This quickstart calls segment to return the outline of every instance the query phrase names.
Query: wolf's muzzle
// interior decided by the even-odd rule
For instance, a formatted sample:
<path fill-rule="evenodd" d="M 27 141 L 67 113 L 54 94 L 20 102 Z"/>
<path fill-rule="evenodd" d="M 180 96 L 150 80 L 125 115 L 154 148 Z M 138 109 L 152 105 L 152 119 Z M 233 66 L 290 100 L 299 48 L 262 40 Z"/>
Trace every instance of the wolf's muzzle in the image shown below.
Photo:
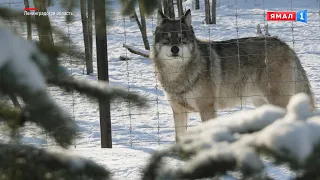
<path fill-rule="evenodd" d="M 178 56 L 179 51 L 179 47 L 177 46 L 173 46 L 171 47 L 171 51 L 173 55 L 174 56 Z"/>

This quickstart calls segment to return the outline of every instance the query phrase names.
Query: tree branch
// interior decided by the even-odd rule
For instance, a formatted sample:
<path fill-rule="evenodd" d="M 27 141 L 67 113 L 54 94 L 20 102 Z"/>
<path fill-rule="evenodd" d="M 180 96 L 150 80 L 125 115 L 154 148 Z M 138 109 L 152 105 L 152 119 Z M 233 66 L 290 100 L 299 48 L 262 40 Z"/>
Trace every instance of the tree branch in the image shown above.
<path fill-rule="evenodd" d="M 125 90 L 121 88 L 111 87 L 107 84 L 102 82 L 97 82 L 77 80 L 73 78 L 68 76 L 63 76 L 65 77 L 52 77 L 47 79 L 48 84 L 52 84 L 62 88 L 66 90 L 66 91 L 75 90 L 80 93 L 83 93 L 95 98 L 98 98 L 102 100 L 113 100 L 119 98 L 125 99 L 133 102 L 137 105 L 141 107 L 146 107 L 147 105 L 147 99 L 138 95 L 134 93 L 128 92 Z"/>
<path fill-rule="evenodd" d="M 144 50 L 139 49 L 129 45 L 123 44 L 123 47 L 127 49 L 132 53 L 138 55 L 148 58 L 150 57 L 150 51 Z"/>

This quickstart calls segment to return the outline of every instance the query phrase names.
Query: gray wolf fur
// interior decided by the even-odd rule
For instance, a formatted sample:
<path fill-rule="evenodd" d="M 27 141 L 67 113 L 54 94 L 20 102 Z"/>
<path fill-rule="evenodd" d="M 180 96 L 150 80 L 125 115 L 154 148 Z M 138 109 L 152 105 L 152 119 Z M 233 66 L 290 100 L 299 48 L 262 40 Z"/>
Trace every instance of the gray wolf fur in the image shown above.
<path fill-rule="evenodd" d="M 158 24 L 155 32 L 153 45 L 150 56 L 157 72 L 159 80 L 172 107 L 175 125 L 176 141 L 180 135 L 186 132 L 188 116 L 188 112 L 199 112 L 202 122 L 215 118 L 217 110 L 221 109 L 230 108 L 237 105 L 246 103 L 247 97 L 251 97 L 253 104 L 257 107 L 267 103 L 285 107 L 291 96 L 300 92 L 305 92 L 312 98 L 313 104 L 314 101 L 308 78 L 296 54 L 287 44 L 275 37 L 253 37 L 234 39 L 223 41 L 202 41 L 196 38 L 191 21 L 191 11 L 189 10 L 179 19 L 170 19 L 161 12 L 158 12 Z"/>

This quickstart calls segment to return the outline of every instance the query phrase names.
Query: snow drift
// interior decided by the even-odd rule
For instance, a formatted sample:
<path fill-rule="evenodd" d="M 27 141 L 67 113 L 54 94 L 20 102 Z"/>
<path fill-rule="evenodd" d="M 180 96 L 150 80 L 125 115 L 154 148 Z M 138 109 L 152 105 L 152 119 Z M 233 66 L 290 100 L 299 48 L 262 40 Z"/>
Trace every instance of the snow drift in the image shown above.
<path fill-rule="evenodd" d="M 215 176 L 219 174 L 225 174 L 230 170 L 240 170 L 245 178 L 263 174 L 264 166 L 260 155 L 266 155 L 272 157 L 277 163 L 282 162 L 288 163 L 293 170 L 302 170 L 304 175 L 311 169 L 304 169 L 310 162 L 310 157 L 316 153 L 320 140 L 320 113 L 313 110 L 310 98 L 303 92 L 292 97 L 286 109 L 271 105 L 265 105 L 254 110 L 244 111 L 228 116 L 221 117 L 204 123 L 186 133 L 177 144 L 170 148 L 155 155 L 153 158 L 159 160 L 164 156 L 173 152 L 186 156 L 188 159 L 184 165 L 176 169 L 160 168 L 147 168 L 146 172 L 156 169 L 155 174 L 159 174 L 164 179 L 189 179 L 209 177 Z M 153 165 L 160 161 L 151 161 Z M 151 179 L 150 173 L 145 179 Z"/>

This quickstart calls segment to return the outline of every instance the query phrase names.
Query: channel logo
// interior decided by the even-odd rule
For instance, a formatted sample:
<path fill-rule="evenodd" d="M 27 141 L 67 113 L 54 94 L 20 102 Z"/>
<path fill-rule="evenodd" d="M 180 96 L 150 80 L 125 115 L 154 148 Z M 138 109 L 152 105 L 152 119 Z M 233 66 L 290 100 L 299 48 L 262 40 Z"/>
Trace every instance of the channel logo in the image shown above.
<path fill-rule="evenodd" d="M 301 10 L 303 11 L 292 12 L 294 11 L 290 12 L 281 11 L 277 12 L 270 12 L 272 11 L 267 12 L 267 21 L 295 21 L 307 23 L 307 10 Z"/>

